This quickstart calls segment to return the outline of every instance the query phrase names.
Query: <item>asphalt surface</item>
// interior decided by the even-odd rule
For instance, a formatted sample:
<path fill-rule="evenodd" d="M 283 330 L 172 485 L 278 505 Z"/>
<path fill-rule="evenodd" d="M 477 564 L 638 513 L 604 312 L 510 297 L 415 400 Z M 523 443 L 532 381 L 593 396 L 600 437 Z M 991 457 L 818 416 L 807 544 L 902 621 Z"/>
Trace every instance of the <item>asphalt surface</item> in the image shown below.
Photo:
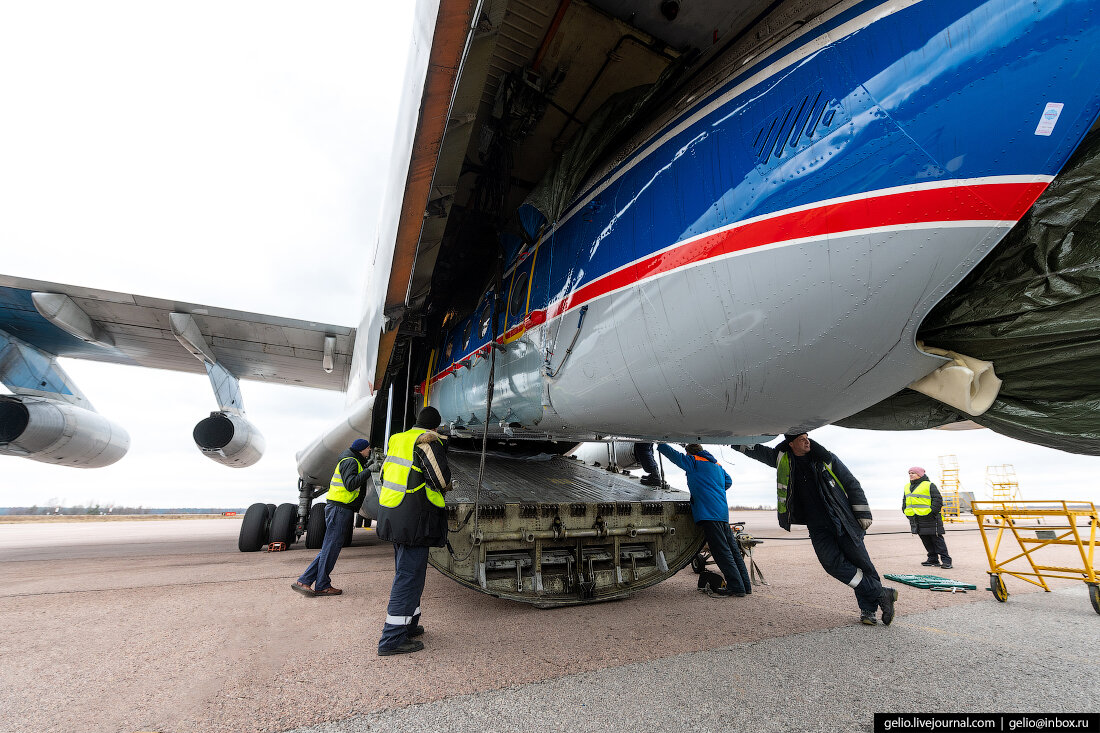
<path fill-rule="evenodd" d="M 888 627 L 845 626 L 644 662 L 361 716 L 342 721 L 293 729 L 293 733 L 363 733 L 370 730 L 396 733 L 510 731 L 727 731 L 871 731 L 874 713 L 951 712 L 1097 712 L 1100 653 L 1097 636 L 1099 622 L 1084 615 L 1089 603 L 1083 584 L 1049 594 L 1029 594 L 1002 605 L 991 598 L 962 607 L 912 614 Z"/>
<path fill-rule="evenodd" d="M 769 583 L 743 599 L 714 599 L 698 592 L 690 569 L 625 601 L 544 611 L 470 592 L 430 569 L 423 599 L 426 649 L 417 654 L 379 659 L 375 651 L 392 577 L 392 549 L 369 530 L 356 530 L 355 544 L 343 552 L 332 577 L 344 596 L 308 600 L 288 588 L 314 554 L 308 551 L 241 553 L 235 548 L 240 519 L 18 525 L 0 524 L 0 731 L 7 733 L 54 731 L 168 731 L 403 730 L 636 730 L 642 728 L 709 730 L 869 730 L 871 712 L 888 710 L 1097 711 L 1097 631 L 1100 625 L 1079 581 L 1054 581 L 1049 595 L 1011 578 L 1009 603 L 997 604 L 985 589 L 987 561 L 977 529 L 950 532 L 947 540 L 957 567 L 939 574 L 977 584 L 979 591 L 952 595 L 903 587 L 893 627 L 860 627 L 851 590 L 823 574 L 803 533 L 783 533 L 771 513 L 745 513 L 750 532 L 766 540 L 755 553 Z M 880 572 L 922 572 L 923 550 L 899 513 L 878 512 L 867 544 Z M 1077 564 L 1070 548 L 1050 548 L 1053 564 Z"/>

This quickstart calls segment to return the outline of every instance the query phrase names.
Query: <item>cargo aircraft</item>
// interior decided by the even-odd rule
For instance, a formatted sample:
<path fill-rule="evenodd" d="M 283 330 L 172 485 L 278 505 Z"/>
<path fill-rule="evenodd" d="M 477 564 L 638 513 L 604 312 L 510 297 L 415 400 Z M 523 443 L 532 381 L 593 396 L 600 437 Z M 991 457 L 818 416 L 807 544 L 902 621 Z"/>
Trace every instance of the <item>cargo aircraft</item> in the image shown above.
<path fill-rule="evenodd" d="M 1100 9 L 1088 0 L 457 0 L 419 0 L 389 184 L 357 330 L 0 276 L 0 374 L 13 395 L 0 398 L 0 453 L 78 467 L 106 466 L 126 453 L 127 433 L 96 412 L 55 361 L 61 356 L 208 373 L 219 406 L 193 430 L 198 450 L 226 466 L 247 467 L 262 455 L 263 438 L 246 419 L 239 379 L 258 379 L 347 391 L 348 405 L 342 420 L 299 452 L 299 502 L 251 506 L 242 524 L 241 550 L 256 550 L 270 540 L 318 545 L 325 528 L 312 502 L 326 491 L 335 457 L 357 436 L 381 447 L 425 403 L 439 408 L 451 435 L 456 491 L 449 495 L 450 547 L 433 551 L 432 564 L 467 587 L 546 606 L 619 597 L 668 577 L 693 559 L 701 541 L 682 495 L 644 490 L 635 482 L 561 457 L 580 442 L 601 441 L 756 442 L 777 434 L 900 411 L 898 399 L 949 424 L 980 417 L 1000 402 L 996 347 L 963 354 L 925 322 L 937 305 L 981 287 L 982 269 L 1039 206 L 1073 197 L 1082 222 L 1099 196 L 1086 186 L 1059 189 L 1059 174 L 1089 170 L 1092 131 L 1100 110 Z M 1025 437 L 1084 453 L 1089 451 L 1031 425 Z"/>

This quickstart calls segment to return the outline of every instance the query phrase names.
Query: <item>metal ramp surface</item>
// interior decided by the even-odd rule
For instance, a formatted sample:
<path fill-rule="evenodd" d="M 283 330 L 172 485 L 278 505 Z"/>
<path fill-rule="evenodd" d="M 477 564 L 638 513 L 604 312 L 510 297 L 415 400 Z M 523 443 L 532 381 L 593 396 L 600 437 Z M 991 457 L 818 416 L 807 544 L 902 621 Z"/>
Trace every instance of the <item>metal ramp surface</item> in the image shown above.
<path fill-rule="evenodd" d="M 659 490 L 641 484 L 638 478 L 615 473 L 568 458 L 543 454 L 532 458 L 517 458 L 499 454 L 487 454 L 484 478 L 478 499 L 481 504 L 519 503 L 640 502 L 689 501 L 687 492 Z M 474 503 L 481 454 L 452 450 L 447 453 L 455 490 L 447 495 L 447 503 Z"/>

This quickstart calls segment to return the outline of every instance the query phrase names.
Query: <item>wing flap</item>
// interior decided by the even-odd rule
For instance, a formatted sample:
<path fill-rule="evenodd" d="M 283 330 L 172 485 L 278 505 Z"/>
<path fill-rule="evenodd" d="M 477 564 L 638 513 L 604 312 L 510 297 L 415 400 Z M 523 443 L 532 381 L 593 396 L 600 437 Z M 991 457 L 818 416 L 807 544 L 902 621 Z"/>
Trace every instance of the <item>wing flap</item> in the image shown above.
<path fill-rule="evenodd" d="M 175 339 L 169 320 L 171 312 L 191 314 L 220 363 L 239 378 L 342 391 L 347 387 L 355 332 L 353 328 L 75 286 L 0 275 L 0 329 L 56 356 L 205 374 L 205 367 Z M 67 295 L 113 341 L 113 345 L 88 343 L 60 328 L 36 310 L 30 296 L 37 291 Z M 326 336 L 335 337 L 331 373 L 326 373 L 322 366 Z"/>

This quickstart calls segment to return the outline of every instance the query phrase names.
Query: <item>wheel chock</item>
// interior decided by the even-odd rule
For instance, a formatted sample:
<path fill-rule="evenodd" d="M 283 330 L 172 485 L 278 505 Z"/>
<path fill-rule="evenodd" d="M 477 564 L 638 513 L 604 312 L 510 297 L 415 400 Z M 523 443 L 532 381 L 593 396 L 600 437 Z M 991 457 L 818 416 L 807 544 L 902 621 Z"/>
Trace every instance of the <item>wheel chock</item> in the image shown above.
<path fill-rule="evenodd" d="M 268 552 L 286 551 L 288 545 L 284 542 L 271 542 L 268 546 Z"/>

